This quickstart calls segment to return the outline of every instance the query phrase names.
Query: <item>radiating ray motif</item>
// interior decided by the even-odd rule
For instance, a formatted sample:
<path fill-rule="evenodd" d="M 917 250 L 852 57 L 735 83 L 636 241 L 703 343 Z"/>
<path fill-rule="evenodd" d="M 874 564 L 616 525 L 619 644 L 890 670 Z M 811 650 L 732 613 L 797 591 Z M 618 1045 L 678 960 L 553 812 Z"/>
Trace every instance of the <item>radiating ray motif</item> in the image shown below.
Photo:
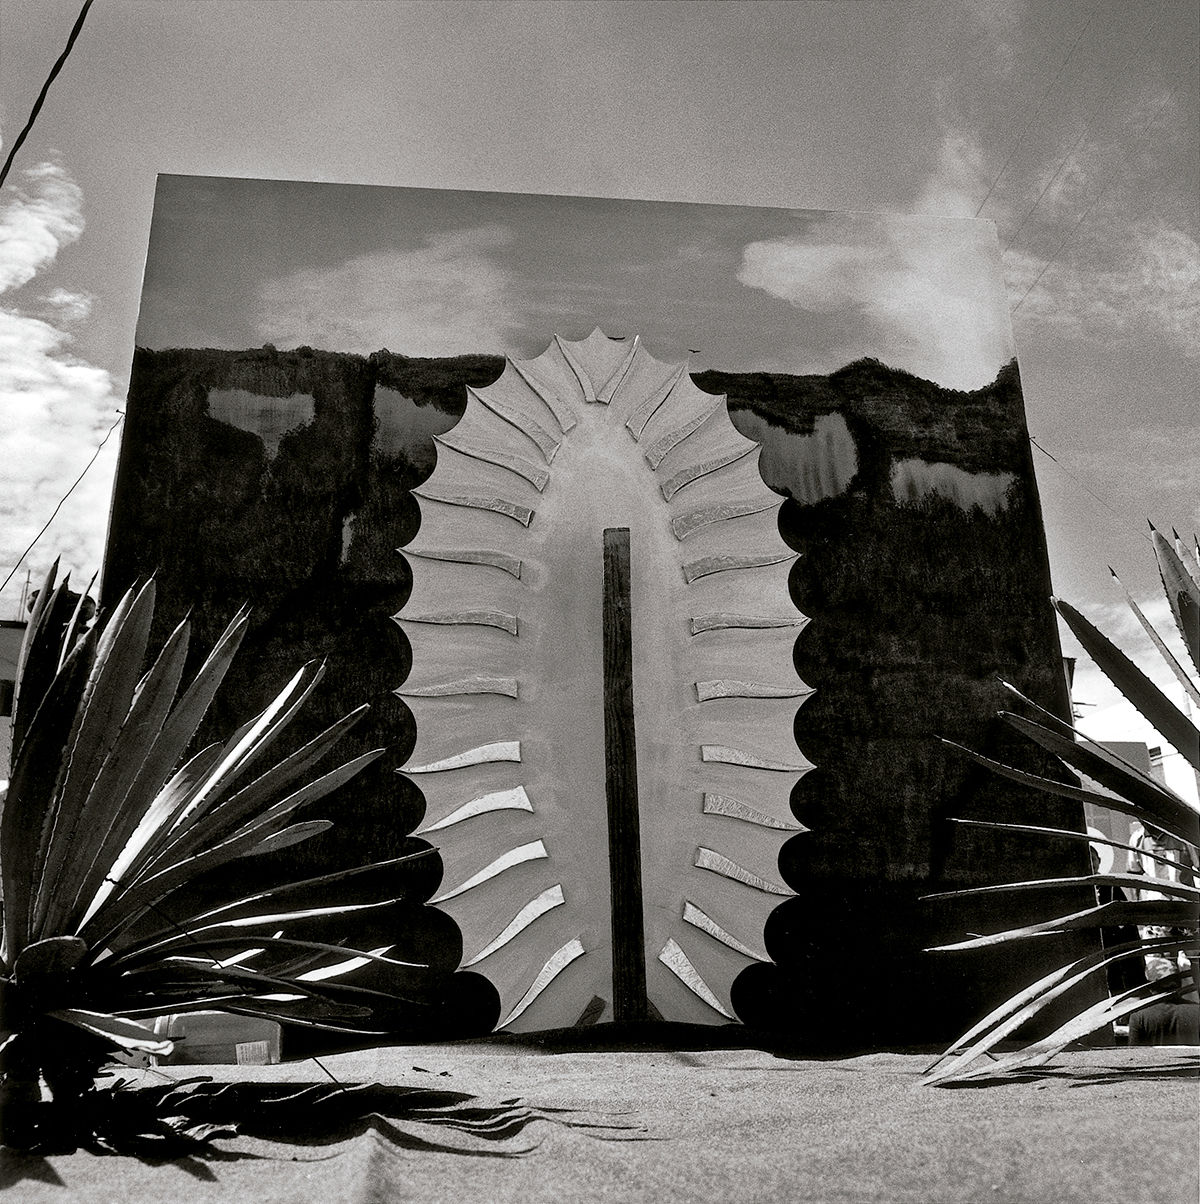
<path fill-rule="evenodd" d="M 811 766 L 792 738 L 796 709 L 812 692 L 793 670 L 792 647 L 807 621 L 790 600 L 786 581 L 795 556 L 778 533 L 779 498 L 758 475 L 759 446 L 734 430 L 723 399 L 700 391 L 684 368 L 654 360 L 638 338 L 615 341 L 598 330 L 579 342 L 558 337 L 533 361 L 508 360 L 497 382 L 469 392 L 464 418 L 437 441 L 437 468 L 418 490 L 422 525 L 406 549 L 413 575 L 411 599 L 396 618 L 412 645 L 412 675 L 395 690 L 416 715 L 417 741 L 408 766 L 428 803 L 422 833 L 437 844 L 445 868 L 436 903 L 454 917 L 464 936 L 464 964 L 491 978 L 502 1000 L 501 1027 L 523 1032 L 614 1017 L 614 981 L 629 952 L 612 922 L 606 709 L 614 705 L 605 660 L 605 531 L 628 531 L 632 703 L 623 702 L 634 732 L 643 944 L 645 1015 L 686 1022 L 725 1023 L 734 1018 L 729 989 L 740 970 L 767 957 L 762 935 L 766 916 L 791 891 L 777 871 L 780 844 L 803 830 L 789 808 L 792 786 Z"/>

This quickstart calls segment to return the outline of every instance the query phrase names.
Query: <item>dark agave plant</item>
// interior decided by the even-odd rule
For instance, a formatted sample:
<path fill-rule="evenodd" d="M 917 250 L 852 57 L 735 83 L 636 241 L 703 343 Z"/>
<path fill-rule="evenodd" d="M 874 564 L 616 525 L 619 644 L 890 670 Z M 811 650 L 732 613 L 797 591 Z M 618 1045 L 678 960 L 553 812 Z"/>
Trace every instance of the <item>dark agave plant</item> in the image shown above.
<path fill-rule="evenodd" d="M 1061 966 L 1008 999 L 962 1036 L 927 1072 L 928 1084 L 990 1076 L 1047 1062 L 1073 1042 L 1105 1028 L 1143 1007 L 1178 995 L 1189 983 L 1181 973 L 1137 984 L 1082 1006 L 1045 1038 L 996 1058 L 995 1049 L 1015 1036 L 1022 1026 L 1094 975 L 1102 981 L 1111 966 L 1152 955 L 1177 964 L 1180 952 L 1190 960 L 1192 987 L 1200 957 L 1200 891 L 1194 871 L 1200 840 L 1200 814 L 1194 805 L 1140 769 L 1013 691 L 1039 718 L 1000 712 L 1008 723 L 1057 757 L 1068 771 L 1069 782 L 1037 776 L 954 745 L 977 762 L 1012 781 L 1083 804 L 1087 803 L 1132 817 L 1144 830 L 1164 834 L 1156 843 L 1171 850 L 1166 853 L 1078 831 L 986 821 L 955 822 L 1105 844 L 1158 863 L 1165 872 L 1149 883 L 1144 875 L 1113 873 L 1014 883 L 932 897 L 1079 887 L 1096 888 L 1096 906 L 940 948 L 944 950 L 973 949 L 1004 943 L 1035 940 L 1047 934 L 1082 929 L 1139 927 L 1141 938 L 1103 947 Z M 1068 603 L 1055 601 L 1056 609 L 1089 656 L 1162 737 L 1200 774 L 1200 735 L 1195 720 L 1173 703 L 1123 652 Z M 1200 574 L 1196 559 L 1176 536 L 1173 542 L 1151 528 L 1162 584 L 1191 666 L 1182 665 L 1130 595 L 1129 605 L 1194 708 L 1200 708 Z"/>
<path fill-rule="evenodd" d="M 228 896 L 197 905 L 188 889 L 201 875 L 241 858 L 259 859 L 330 828 L 330 821 L 297 819 L 298 810 L 347 782 L 384 750 L 375 750 L 320 772 L 313 769 L 367 708 L 362 707 L 277 761 L 267 756 L 272 744 L 319 682 L 324 668 L 310 663 L 296 673 L 270 705 L 223 741 L 193 749 L 193 739 L 247 629 L 247 613 L 237 614 L 189 684 L 182 681 L 189 640 L 188 622 L 179 625 L 147 667 L 154 583 L 129 591 L 103 623 L 88 627 L 79 598 L 52 571 L 37 597 L 23 646 L 13 718 L 13 763 L 0 828 L 3 922 L 0 970 L 0 1115 L 8 1142 L 38 1105 L 43 1083 L 60 1109 L 91 1092 L 98 1067 L 115 1053 L 168 1054 L 171 1046 L 151 1027 L 156 1016 L 209 1008 L 331 1028 L 369 1029 L 372 1005 L 394 997 L 339 981 L 344 973 L 373 961 L 397 965 L 386 949 L 360 950 L 291 935 L 298 920 L 388 905 L 395 900 L 318 906 L 319 892 L 338 879 L 409 859 L 401 858 L 254 891 L 246 887 L 256 874 L 224 874 Z"/>

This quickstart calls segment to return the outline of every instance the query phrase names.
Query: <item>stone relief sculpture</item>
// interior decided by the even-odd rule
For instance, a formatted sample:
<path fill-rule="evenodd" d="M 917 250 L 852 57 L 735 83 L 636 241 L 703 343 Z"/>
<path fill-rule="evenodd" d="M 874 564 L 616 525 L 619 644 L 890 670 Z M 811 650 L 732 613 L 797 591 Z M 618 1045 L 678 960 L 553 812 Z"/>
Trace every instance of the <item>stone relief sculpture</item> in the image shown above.
<path fill-rule="evenodd" d="M 745 965 L 768 960 L 762 937 L 766 916 L 790 891 L 776 867 L 781 842 L 800 830 L 788 803 L 796 778 L 811 768 L 792 736 L 796 708 L 811 692 L 793 670 L 792 647 L 806 620 L 789 598 L 788 575 L 796 556 L 777 531 L 780 499 L 758 474 L 759 445 L 734 430 L 723 398 L 698 390 L 683 366 L 660 363 L 635 339 L 613 340 L 596 330 L 583 341 L 555 338 L 541 357 L 508 361 L 495 384 L 471 390 L 464 417 L 438 441 L 437 467 L 417 493 L 422 521 L 414 542 L 402 549 L 413 570 L 412 593 L 397 619 L 412 645 L 412 671 L 397 691 L 415 714 L 417 739 L 406 766 L 428 802 L 421 834 L 439 847 L 445 873 L 434 903 L 454 917 L 464 936 L 463 964 L 488 976 L 501 997 L 500 1027 L 513 1031 L 650 1018 L 715 1024 L 735 1019 L 729 988 Z"/>

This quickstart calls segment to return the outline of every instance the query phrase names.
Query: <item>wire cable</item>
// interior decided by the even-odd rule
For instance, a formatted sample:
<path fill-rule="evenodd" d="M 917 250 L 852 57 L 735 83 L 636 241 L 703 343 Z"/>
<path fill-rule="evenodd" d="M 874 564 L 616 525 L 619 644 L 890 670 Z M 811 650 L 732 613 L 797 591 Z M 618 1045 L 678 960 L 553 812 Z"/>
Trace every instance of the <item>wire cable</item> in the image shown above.
<path fill-rule="evenodd" d="M 83 469 L 60 500 L 49 517 L 30 543 L 20 555 L 8 575 L 0 585 L 0 592 L 7 586 L 25 559 L 57 516 L 59 512 L 96 460 L 110 437 L 123 420 L 124 416 L 122 411 L 108 430 Z"/>
<path fill-rule="evenodd" d="M 1053 454 L 1040 443 L 1034 436 L 1030 435 L 1029 439 L 1031 444 L 1057 466 L 1064 475 L 1117 518 L 1124 524 L 1128 519 L 1127 515 L 1122 514 L 1075 475 Z M 1139 528 L 1139 534 L 1149 542 L 1152 538 Z"/>
<path fill-rule="evenodd" d="M 8 175 L 16 154 L 30 132 L 46 98 L 50 87 L 66 62 L 79 35 L 93 0 L 85 0 L 63 51 L 53 66 L 35 101 L 27 121 L 14 142 L 0 171 L 0 187 Z"/>
<path fill-rule="evenodd" d="M 1117 177 L 1117 171 L 1115 167 L 1097 194 L 1081 213 L 1075 223 L 1061 241 L 1050 258 L 1045 262 L 1035 278 L 1012 309 L 1010 316 L 1014 316 L 1048 270 L 1058 259 L 1062 252 L 1074 237 L 1084 222 L 1095 209 Z M 1137 133 L 1137 142 L 1143 137 L 1166 104 L 1174 95 L 1168 90 Z"/>
<path fill-rule="evenodd" d="M 1059 78 L 1075 53 L 1095 18 L 1094 11 L 1085 23 L 1051 79 L 1045 91 L 1030 114 L 997 175 L 990 186 L 973 216 L 978 217 L 989 200 L 1000 180 L 1004 176 L 1025 136 Z"/>
<path fill-rule="evenodd" d="M 1084 129 L 1077 141 L 1059 163 L 1057 168 L 1032 205 L 1015 228 L 1002 249 L 1002 254 L 1007 253 L 1014 244 L 1031 216 L 1032 216 L 1071 160 L 1087 139 L 1090 127 L 1085 123 Z M 1109 88 L 1095 108 L 1106 109 L 1122 82 L 1121 77 L 1114 74 Z M 1153 30 L 1153 24 L 1148 22 L 1144 27 L 1142 35 L 1134 49 L 1126 56 L 1127 60 L 1136 57 L 1148 40 Z"/>

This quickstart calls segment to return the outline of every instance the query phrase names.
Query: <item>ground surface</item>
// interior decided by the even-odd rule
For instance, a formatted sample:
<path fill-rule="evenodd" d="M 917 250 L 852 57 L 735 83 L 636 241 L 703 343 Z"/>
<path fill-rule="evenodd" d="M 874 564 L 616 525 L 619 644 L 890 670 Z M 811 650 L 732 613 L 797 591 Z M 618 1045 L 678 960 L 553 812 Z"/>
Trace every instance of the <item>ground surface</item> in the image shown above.
<path fill-rule="evenodd" d="M 1035 1077 L 954 1089 L 928 1088 L 918 1078 L 930 1056 L 886 1053 L 831 1060 L 787 1059 L 759 1050 L 534 1051 L 515 1046 L 470 1044 L 372 1050 L 322 1057 L 326 1070 L 343 1083 L 384 1084 L 352 1122 L 316 1123 L 317 1133 L 221 1138 L 202 1156 L 158 1162 L 88 1153 L 6 1158 L 0 1182 L 22 1201 L 254 1200 L 255 1204 L 415 1200 L 468 1202 L 674 1201 L 963 1202 L 1005 1201 L 1095 1204 L 1193 1204 L 1200 1197 L 1197 1152 L 1200 1089 L 1186 1050 L 1110 1049 L 1063 1055 Z M 203 1072 L 248 1092 L 280 1090 L 271 1084 L 331 1082 L 312 1060 L 273 1067 L 169 1067 L 175 1080 Z"/>

